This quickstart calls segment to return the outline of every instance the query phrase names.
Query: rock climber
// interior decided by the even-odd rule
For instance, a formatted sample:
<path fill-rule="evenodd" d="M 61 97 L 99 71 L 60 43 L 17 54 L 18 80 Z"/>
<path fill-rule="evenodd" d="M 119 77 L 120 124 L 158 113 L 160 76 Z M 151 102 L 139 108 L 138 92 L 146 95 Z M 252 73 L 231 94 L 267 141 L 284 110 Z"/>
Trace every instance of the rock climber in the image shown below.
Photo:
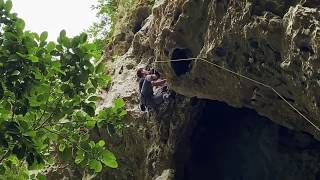
<path fill-rule="evenodd" d="M 166 88 L 164 85 L 166 81 L 165 79 L 160 79 L 160 73 L 159 73 L 155 70 L 154 69 L 148 70 L 144 68 L 139 68 L 137 71 L 137 76 L 139 79 L 139 83 L 140 103 L 140 109 L 145 112 L 145 108 L 156 108 L 156 106 L 161 104 L 164 100 L 165 99 L 169 97 L 169 94 L 166 93 Z M 154 92 L 153 87 L 162 87 L 157 90 L 159 91 Z"/>

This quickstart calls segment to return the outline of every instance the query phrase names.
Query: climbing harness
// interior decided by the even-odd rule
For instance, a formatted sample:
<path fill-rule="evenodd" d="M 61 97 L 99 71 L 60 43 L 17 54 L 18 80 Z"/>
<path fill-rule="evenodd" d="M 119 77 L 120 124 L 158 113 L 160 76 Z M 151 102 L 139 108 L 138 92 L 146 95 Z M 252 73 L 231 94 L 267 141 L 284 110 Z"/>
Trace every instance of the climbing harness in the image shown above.
<path fill-rule="evenodd" d="M 277 91 L 271 86 L 264 83 L 258 81 L 246 76 L 231 70 L 217 64 L 213 62 L 208 61 L 207 59 L 201 58 L 187 58 L 185 59 L 176 59 L 168 61 L 155 61 L 155 63 L 162 63 L 173 62 L 186 61 L 201 60 L 201 61 L 209 64 L 221 69 L 230 73 L 234 75 L 245 79 L 259 85 L 264 87 L 270 89 L 276 94 L 288 105 L 304 119 L 313 126 L 316 130 L 320 132 L 320 128 L 316 125 L 301 112 L 289 102 Z"/>

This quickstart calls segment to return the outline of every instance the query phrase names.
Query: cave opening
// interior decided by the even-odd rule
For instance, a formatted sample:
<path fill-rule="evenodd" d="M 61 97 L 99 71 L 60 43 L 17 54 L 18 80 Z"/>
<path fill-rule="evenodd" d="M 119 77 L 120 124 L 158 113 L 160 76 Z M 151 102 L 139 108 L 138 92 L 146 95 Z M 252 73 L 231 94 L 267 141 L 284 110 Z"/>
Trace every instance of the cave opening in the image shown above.
<path fill-rule="evenodd" d="M 183 75 L 190 71 L 192 69 L 192 65 L 191 60 L 173 61 L 172 60 L 185 59 L 190 58 L 192 57 L 192 53 L 190 49 L 184 48 L 178 48 L 174 49 L 171 55 L 171 61 L 171 65 L 176 75 L 179 76 Z"/>
<path fill-rule="evenodd" d="M 205 106 L 192 132 L 177 150 L 175 154 L 176 166 L 176 179 L 181 180 L 284 180 L 320 180 L 320 143 L 309 134 L 288 129 L 276 124 L 269 119 L 259 115 L 253 110 L 246 108 L 234 108 L 224 103 L 216 101 L 208 101 Z"/>

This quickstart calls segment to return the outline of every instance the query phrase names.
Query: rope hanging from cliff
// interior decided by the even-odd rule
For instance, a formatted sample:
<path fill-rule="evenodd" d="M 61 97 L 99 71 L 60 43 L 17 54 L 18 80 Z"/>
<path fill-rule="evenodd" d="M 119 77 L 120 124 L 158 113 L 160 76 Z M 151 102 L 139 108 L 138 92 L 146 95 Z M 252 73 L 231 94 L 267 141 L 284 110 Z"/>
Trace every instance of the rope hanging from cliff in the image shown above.
<path fill-rule="evenodd" d="M 271 86 L 264 83 L 251 78 L 236 72 L 219 65 L 206 59 L 202 58 L 188 58 L 184 59 L 176 59 L 168 61 L 155 61 L 155 63 L 162 63 L 173 62 L 186 61 L 201 60 L 201 61 L 209 64 L 221 69 L 230 73 L 234 75 L 245 79 L 259 85 L 264 87 L 270 89 L 276 94 L 291 108 L 297 113 L 304 119 L 313 126 L 316 130 L 320 132 L 320 128 L 316 125 L 308 118 L 301 112 L 289 102 L 277 91 Z"/>

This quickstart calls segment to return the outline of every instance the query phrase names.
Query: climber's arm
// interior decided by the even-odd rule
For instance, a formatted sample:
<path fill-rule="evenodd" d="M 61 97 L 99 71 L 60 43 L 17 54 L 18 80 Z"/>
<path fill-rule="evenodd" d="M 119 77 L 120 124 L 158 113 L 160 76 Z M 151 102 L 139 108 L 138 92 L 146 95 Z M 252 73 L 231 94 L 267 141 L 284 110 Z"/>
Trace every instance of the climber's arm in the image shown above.
<path fill-rule="evenodd" d="M 163 86 L 165 84 L 166 80 L 167 79 L 159 79 L 151 82 L 153 86 Z"/>

